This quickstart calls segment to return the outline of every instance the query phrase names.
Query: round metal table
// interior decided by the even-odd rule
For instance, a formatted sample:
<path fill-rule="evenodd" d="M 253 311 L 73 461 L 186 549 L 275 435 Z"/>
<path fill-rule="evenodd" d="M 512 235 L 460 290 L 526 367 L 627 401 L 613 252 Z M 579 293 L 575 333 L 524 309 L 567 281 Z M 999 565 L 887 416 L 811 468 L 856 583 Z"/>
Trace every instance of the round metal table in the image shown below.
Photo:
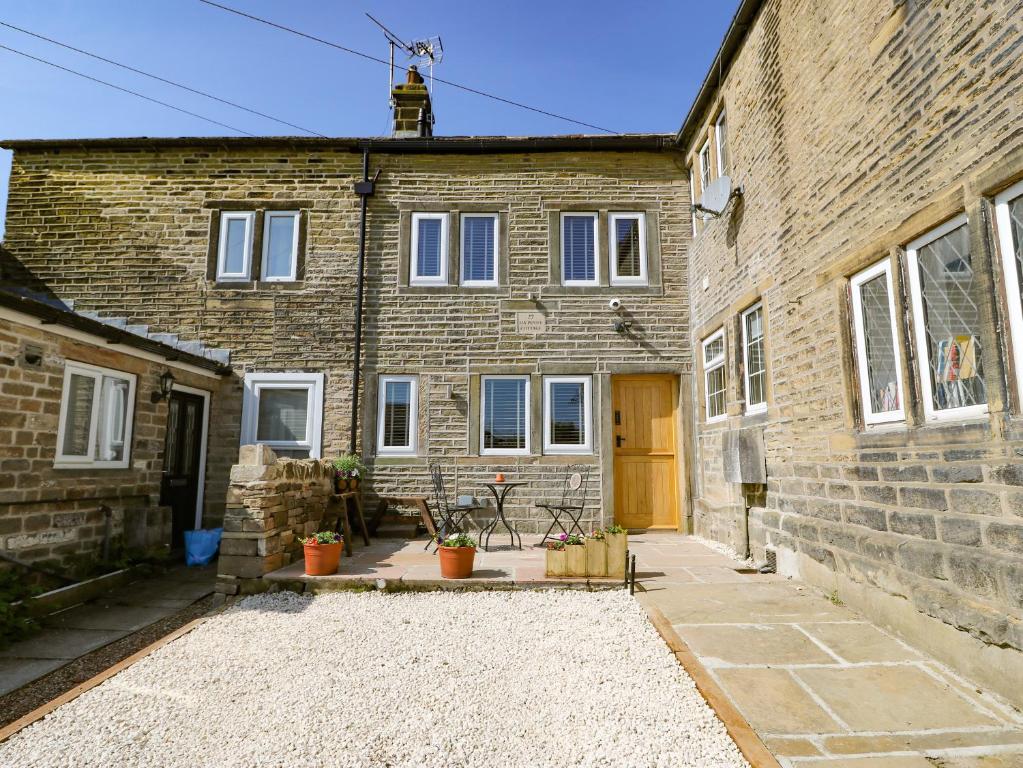
<path fill-rule="evenodd" d="M 484 551 L 488 551 L 489 541 L 490 536 L 496 529 L 499 523 L 503 523 L 510 534 L 510 542 L 512 547 L 516 546 L 514 538 L 518 537 L 518 548 L 522 550 L 521 537 L 513 526 L 506 519 L 504 513 L 504 501 L 509 491 L 513 488 L 528 484 L 523 482 L 508 482 L 496 483 L 485 484 L 494 496 L 496 503 L 496 513 L 493 521 L 481 531 L 480 538 Z M 484 544 L 484 534 L 487 539 Z"/>

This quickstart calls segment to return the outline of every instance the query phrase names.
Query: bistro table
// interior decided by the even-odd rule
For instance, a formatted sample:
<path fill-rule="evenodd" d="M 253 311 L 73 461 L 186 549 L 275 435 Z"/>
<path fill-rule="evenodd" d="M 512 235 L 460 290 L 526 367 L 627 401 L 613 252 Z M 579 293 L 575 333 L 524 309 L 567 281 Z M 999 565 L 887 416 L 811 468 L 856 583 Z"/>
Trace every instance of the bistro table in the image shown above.
<path fill-rule="evenodd" d="M 505 498 L 512 488 L 528 484 L 523 482 L 496 482 L 485 484 L 494 496 L 496 503 L 496 513 L 492 522 L 481 531 L 480 538 L 484 551 L 488 551 L 489 541 L 490 536 L 496 529 L 499 523 L 503 523 L 510 534 L 511 546 L 515 547 L 515 537 L 518 537 L 518 548 L 522 550 L 521 537 L 513 526 L 509 523 L 505 517 L 503 509 Z M 485 544 L 482 538 L 486 535 Z"/>

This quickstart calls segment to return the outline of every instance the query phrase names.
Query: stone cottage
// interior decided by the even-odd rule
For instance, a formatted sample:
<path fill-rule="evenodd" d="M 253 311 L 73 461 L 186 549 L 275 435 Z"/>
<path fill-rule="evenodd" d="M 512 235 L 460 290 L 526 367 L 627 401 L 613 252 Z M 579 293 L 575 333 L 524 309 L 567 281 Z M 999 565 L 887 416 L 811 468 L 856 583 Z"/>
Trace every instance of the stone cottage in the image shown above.
<path fill-rule="evenodd" d="M 689 254 L 692 342 L 697 360 L 693 510 L 695 531 L 751 551 L 758 560 L 775 553 L 779 570 L 818 584 L 970 675 L 1018 700 L 1023 673 L 1023 215 L 1023 7 L 1018 2 L 744 1 L 679 134 L 697 209 Z"/>

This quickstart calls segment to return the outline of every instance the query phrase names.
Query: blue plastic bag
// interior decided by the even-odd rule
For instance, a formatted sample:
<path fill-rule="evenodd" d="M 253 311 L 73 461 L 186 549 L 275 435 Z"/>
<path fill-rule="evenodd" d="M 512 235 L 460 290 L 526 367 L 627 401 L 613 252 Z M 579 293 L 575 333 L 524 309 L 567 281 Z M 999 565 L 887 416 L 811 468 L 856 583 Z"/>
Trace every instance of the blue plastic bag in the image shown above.
<path fill-rule="evenodd" d="M 218 550 L 223 528 L 210 529 L 188 530 L 184 531 L 186 565 L 190 566 L 197 565 L 206 565 L 214 558 Z"/>

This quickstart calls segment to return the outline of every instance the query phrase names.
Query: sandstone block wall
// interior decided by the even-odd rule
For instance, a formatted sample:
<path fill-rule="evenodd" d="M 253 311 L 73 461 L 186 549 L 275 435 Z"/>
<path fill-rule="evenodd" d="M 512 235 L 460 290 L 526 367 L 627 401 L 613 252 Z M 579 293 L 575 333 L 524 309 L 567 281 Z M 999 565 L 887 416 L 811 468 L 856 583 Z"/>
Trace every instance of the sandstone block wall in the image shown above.
<path fill-rule="evenodd" d="M 758 556 L 769 546 L 797 555 L 782 564 L 812 561 L 845 579 L 906 600 L 902 604 L 997 647 L 1023 650 L 1023 420 L 1018 402 L 1006 386 L 1007 329 L 991 228 L 991 197 L 1023 175 L 1023 143 L 1019 118 L 1023 77 L 1023 5 L 1016 1 L 942 3 L 835 0 L 767 0 L 725 77 L 724 84 L 686 151 L 697 152 L 719 108 L 727 109 L 732 177 L 745 191 L 722 218 L 701 223 L 690 252 L 693 346 L 724 324 L 728 341 L 728 420 L 698 426 L 696 530 L 732 542 L 749 515 L 750 539 Z M 963 211 L 970 216 L 972 256 L 986 295 L 984 364 L 990 416 L 968 423 L 926 424 L 922 415 L 905 275 L 905 244 Z M 847 299 L 848 277 L 886 257 L 893 257 L 900 343 L 909 414 L 905 425 L 867 430 L 860 424 Z M 766 415 L 743 416 L 738 313 L 760 297 L 766 308 L 769 408 Z M 744 427 L 762 429 L 767 458 L 766 504 L 750 504 L 743 494 L 751 489 L 725 481 L 721 451 L 722 433 Z"/>

